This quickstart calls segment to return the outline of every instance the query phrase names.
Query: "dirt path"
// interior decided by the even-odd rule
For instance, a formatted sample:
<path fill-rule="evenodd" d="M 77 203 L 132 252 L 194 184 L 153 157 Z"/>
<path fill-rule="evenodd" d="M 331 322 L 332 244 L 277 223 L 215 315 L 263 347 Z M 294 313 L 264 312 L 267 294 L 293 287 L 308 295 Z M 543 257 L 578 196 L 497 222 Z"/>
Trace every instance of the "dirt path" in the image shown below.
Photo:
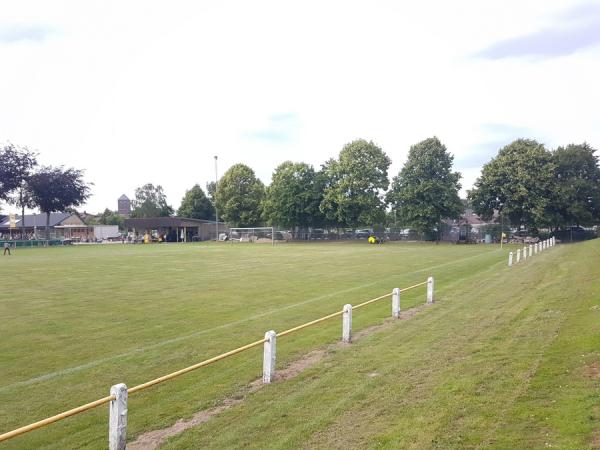
<path fill-rule="evenodd" d="M 141 434 L 135 441 L 127 444 L 127 450 L 149 450 L 156 449 L 170 437 L 177 435 L 188 429 L 209 421 L 213 417 L 243 402 L 247 395 L 257 391 L 263 387 L 262 379 L 257 379 L 233 396 L 223 400 L 219 406 L 197 412 L 189 420 L 180 419 L 169 427 Z M 349 345 L 339 342 L 322 348 L 311 351 L 298 360 L 294 361 L 285 368 L 276 371 L 275 381 L 283 381 L 294 378 L 307 369 L 325 359 L 334 348 Z M 383 324 L 376 325 L 365 328 L 352 334 L 352 340 L 356 341 L 374 332 L 390 328 L 396 321 L 388 318 Z M 426 304 L 400 312 L 400 320 L 407 320 L 425 308 Z"/>

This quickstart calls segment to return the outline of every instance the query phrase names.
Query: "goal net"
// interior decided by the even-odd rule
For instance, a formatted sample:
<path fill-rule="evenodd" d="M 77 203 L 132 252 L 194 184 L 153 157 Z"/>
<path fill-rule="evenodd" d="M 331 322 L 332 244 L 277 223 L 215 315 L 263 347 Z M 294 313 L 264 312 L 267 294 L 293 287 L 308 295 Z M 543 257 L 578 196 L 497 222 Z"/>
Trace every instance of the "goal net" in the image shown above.
<path fill-rule="evenodd" d="M 261 243 L 268 243 L 274 246 L 275 238 L 274 227 L 255 227 L 253 228 L 230 228 L 229 238 L 230 242 L 238 242 Z"/>

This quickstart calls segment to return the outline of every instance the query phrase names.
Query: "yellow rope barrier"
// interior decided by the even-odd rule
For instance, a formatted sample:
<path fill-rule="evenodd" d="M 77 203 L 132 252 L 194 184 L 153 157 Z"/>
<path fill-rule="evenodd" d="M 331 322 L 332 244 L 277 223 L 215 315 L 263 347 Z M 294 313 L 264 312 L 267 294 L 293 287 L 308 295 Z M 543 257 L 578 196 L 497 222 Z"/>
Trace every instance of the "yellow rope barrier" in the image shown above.
<path fill-rule="evenodd" d="M 180 370 L 144 383 L 128 389 L 128 393 L 131 394 L 143 390 L 160 383 L 174 378 L 178 376 L 223 359 L 264 343 L 267 340 L 263 339 L 259 340 L 238 348 L 214 357 L 196 364 Z"/>
<path fill-rule="evenodd" d="M 278 333 L 277 332 L 277 337 L 281 337 L 286 335 L 302 329 L 319 323 L 327 320 L 336 316 L 343 314 L 343 311 L 339 311 L 312 321 Z"/>
<path fill-rule="evenodd" d="M 0 435 L 0 442 L 10 439 L 17 436 L 42 427 L 69 417 L 86 411 L 101 405 L 108 403 L 113 400 L 115 400 L 115 396 L 111 395 L 100 399 L 93 402 L 82 405 L 78 407 L 56 415 L 45 419 Z"/>
<path fill-rule="evenodd" d="M 263 344 L 267 340 L 263 338 L 248 344 L 185 368 L 138 385 L 128 389 L 128 393 L 132 394 L 177 377 L 184 374 L 197 369 Z M 0 442 L 4 441 L 69 417 L 86 411 L 115 400 L 115 396 L 111 395 L 83 405 L 56 415 L 0 435 Z M 343 314 L 342 310 L 281 332 L 277 334 L 278 338 L 284 336 Z M 392 295 L 392 293 L 390 293 L 361 303 L 353 307 L 354 310 Z M 423 282 L 400 290 L 400 292 L 404 292 L 426 284 L 428 282 Z"/>

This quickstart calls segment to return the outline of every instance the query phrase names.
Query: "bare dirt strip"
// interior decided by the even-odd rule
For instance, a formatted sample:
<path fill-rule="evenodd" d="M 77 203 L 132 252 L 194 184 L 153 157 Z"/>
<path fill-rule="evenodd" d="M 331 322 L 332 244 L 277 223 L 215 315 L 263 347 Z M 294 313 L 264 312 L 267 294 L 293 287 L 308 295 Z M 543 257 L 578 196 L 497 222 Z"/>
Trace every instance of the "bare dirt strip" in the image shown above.
<path fill-rule="evenodd" d="M 247 396 L 263 387 L 262 379 L 257 379 L 233 396 L 225 399 L 216 407 L 197 412 L 189 419 L 180 419 L 171 426 L 142 434 L 134 441 L 127 444 L 128 450 L 149 450 L 156 449 L 170 437 L 175 436 L 190 428 L 200 425 L 208 421 L 213 417 L 243 402 Z M 341 342 L 311 351 L 285 368 L 278 370 L 275 375 L 275 382 L 283 381 L 294 378 L 308 368 L 324 360 L 334 348 L 350 345 Z M 368 327 L 352 334 L 352 341 L 355 342 L 372 333 L 391 328 L 396 321 L 390 318 L 381 324 Z M 400 312 L 400 320 L 408 320 L 428 305 L 423 305 Z"/>

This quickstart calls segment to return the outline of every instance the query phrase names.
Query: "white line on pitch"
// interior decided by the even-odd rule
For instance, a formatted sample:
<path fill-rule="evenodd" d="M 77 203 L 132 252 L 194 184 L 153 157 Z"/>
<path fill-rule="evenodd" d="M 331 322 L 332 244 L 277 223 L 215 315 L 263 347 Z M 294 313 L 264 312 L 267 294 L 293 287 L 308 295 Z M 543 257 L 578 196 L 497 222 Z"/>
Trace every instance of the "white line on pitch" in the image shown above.
<path fill-rule="evenodd" d="M 346 293 L 350 292 L 381 283 L 381 279 L 373 282 L 368 283 L 316 297 L 311 298 L 306 300 L 274 309 L 236 321 L 223 324 L 189 334 L 172 338 L 126 352 L 111 356 L 94 360 L 84 364 L 52 372 L 25 380 L 16 382 L 0 387 L 0 393 L 15 387 L 26 386 L 37 383 L 50 380 L 54 378 L 88 369 L 113 360 L 129 356 L 195 337 L 216 330 L 227 328 L 260 318 L 282 311 Z M 434 269 L 458 263 L 488 254 L 489 253 L 481 253 L 457 260 L 450 261 L 436 265 L 404 273 L 404 276 L 422 272 L 430 271 Z"/>

